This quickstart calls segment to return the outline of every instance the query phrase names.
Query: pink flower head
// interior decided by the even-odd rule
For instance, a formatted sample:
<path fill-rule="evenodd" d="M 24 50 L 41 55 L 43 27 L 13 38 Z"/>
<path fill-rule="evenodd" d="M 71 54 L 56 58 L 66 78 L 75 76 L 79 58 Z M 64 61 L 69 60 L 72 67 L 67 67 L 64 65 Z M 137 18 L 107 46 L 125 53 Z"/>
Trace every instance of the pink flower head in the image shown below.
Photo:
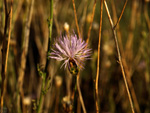
<path fill-rule="evenodd" d="M 73 35 L 69 36 L 71 37 L 66 36 L 58 38 L 58 40 L 56 40 L 55 44 L 49 57 L 55 59 L 59 61 L 63 61 L 65 62 L 61 65 L 63 66 L 64 64 L 66 69 L 67 65 L 69 69 L 70 67 L 70 62 L 72 62 L 72 65 L 76 65 L 78 67 L 82 69 L 83 67 L 83 62 L 88 59 L 89 59 L 89 58 L 91 51 L 92 50 L 87 47 L 87 43 L 83 40 L 80 37 L 79 40 L 75 34 Z"/>

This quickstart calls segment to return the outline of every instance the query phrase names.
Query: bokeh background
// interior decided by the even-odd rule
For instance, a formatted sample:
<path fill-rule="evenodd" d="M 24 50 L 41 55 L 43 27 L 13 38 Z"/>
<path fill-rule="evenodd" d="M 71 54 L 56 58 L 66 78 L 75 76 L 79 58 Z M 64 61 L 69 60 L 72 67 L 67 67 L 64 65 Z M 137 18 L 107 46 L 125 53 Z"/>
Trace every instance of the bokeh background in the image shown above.
<path fill-rule="evenodd" d="M 49 33 L 48 21 L 50 14 L 50 4 L 49 0 L 35 0 L 33 6 L 33 10 L 30 27 L 29 28 L 29 40 L 25 66 L 23 70 L 24 76 L 22 79 L 22 90 L 24 95 L 23 99 L 18 100 L 18 95 L 23 94 L 19 92 L 20 81 L 19 80 L 21 64 L 22 60 L 21 57 L 23 49 L 26 24 L 28 19 L 32 0 L 13 0 L 13 7 L 11 29 L 10 49 L 9 51 L 7 73 L 7 85 L 4 100 L 4 108 L 9 113 L 13 113 L 22 112 L 22 104 L 25 104 L 25 111 L 29 113 L 36 113 L 37 103 L 39 101 L 42 83 L 42 78 L 39 74 L 38 69 L 43 70 L 45 67 L 47 59 L 47 53 Z M 129 88 L 132 98 L 136 113 L 150 113 L 150 0 L 129 0 L 126 7 L 120 22 L 117 26 L 116 29 L 123 63 Z M 112 30 L 106 12 L 105 7 L 103 7 L 102 37 L 101 45 L 100 68 L 99 90 L 100 108 L 100 113 L 131 113 L 131 109 L 120 66 L 118 62 L 118 58 Z M 92 52 L 91 59 L 85 62 L 84 68 L 80 74 L 80 86 L 87 113 L 95 113 L 95 83 L 97 63 L 97 54 L 99 31 L 100 9 L 100 1 L 97 0 L 94 18 L 92 25 L 91 33 L 89 43 L 89 47 L 92 48 Z M 64 68 L 60 68 L 62 63 L 55 60 L 49 59 L 49 67 L 47 72 L 51 79 L 52 84 L 44 96 L 42 113 L 66 113 L 63 109 L 63 98 L 72 93 L 73 87 L 68 86 L 72 83 L 73 78 Z M 53 18 L 52 37 L 51 46 L 57 38 L 68 33 L 77 33 L 72 2 L 71 0 L 54 0 L 53 9 Z M 93 7 L 95 0 L 75 0 L 78 21 L 81 34 L 81 36 L 85 41 L 87 38 L 88 30 L 90 25 Z M 116 23 L 118 18 L 120 15 L 126 0 L 107 0 L 108 6 L 114 23 Z M 0 0 L 0 49 L 2 49 L 5 21 L 5 11 L 4 0 Z M 77 100 L 77 113 L 83 113 L 79 99 Z M 0 51 L 0 73 L 2 69 L 2 51 Z M 10 9 L 10 4 L 11 0 L 7 0 L 8 8 L 8 12 Z M 0 84 L 2 87 L 2 78 L 0 75 Z"/>

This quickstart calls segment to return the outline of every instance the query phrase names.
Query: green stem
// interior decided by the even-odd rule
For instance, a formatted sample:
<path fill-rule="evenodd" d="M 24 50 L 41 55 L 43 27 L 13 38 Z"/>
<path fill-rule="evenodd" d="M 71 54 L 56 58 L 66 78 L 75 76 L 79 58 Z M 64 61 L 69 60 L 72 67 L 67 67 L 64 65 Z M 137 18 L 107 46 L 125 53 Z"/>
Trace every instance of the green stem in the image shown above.
<path fill-rule="evenodd" d="M 51 44 L 52 32 L 53 18 L 53 0 L 50 0 L 50 18 L 48 20 L 49 33 L 49 37 L 48 46 L 47 55 L 51 50 Z M 49 63 L 49 59 L 47 59 L 45 69 L 45 73 L 46 71 L 47 75 L 49 75 L 49 71 L 48 67 Z"/>
<path fill-rule="evenodd" d="M 51 50 L 51 43 L 52 33 L 53 19 L 53 0 L 50 0 L 50 18 L 48 22 L 49 26 L 49 37 L 48 48 L 47 52 L 48 54 Z M 46 85 L 45 91 L 46 93 L 49 88 L 51 89 L 52 79 L 53 78 L 49 76 L 49 71 L 48 67 L 49 63 L 49 59 L 47 59 L 45 70 L 47 76 L 48 74 L 47 80 L 48 78 Z"/>
<path fill-rule="evenodd" d="M 51 49 L 51 42 L 52 32 L 53 18 L 53 0 L 50 0 L 50 14 L 49 27 L 49 37 L 48 50 L 49 52 Z"/>
<path fill-rule="evenodd" d="M 48 68 L 49 60 L 47 59 L 45 70 L 46 74 L 43 74 L 45 75 L 41 77 L 43 77 L 42 86 L 41 92 L 40 96 L 39 103 L 37 111 L 37 113 L 40 113 L 42 108 L 42 102 L 44 97 L 43 97 L 47 91 L 47 87 L 51 84 L 51 79 L 48 79 L 48 81 L 46 85 L 46 91 L 45 89 L 46 75 L 49 75 L 49 73 L 47 69 Z M 52 32 L 53 18 L 53 0 L 50 0 L 50 18 L 48 22 L 49 32 L 49 37 L 48 48 L 47 53 L 50 52 L 51 48 L 51 42 Z"/>
<path fill-rule="evenodd" d="M 49 26 L 49 37 L 48 48 L 47 52 L 48 54 L 51 50 L 51 43 L 52 33 L 53 19 L 53 0 L 50 0 L 50 18 L 48 22 Z M 45 70 L 45 71 L 48 76 L 48 80 L 46 86 L 46 93 L 49 88 L 50 87 L 52 87 L 50 86 L 52 82 L 52 77 L 49 76 L 49 68 L 48 70 L 49 59 L 47 59 Z M 51 89 L 52 88 L 50 88 L 50 89 Z"/>
<path fill-rule="evenodd" d="M 42 85 L 40 97 L 39 104 L 37 109 L 37 113 L 41 113 L 42 106 L 43 98 L 43 97 L 45 93 L 44 94 L 45 88 L 44 90 L 45 86 L 46 75 L 45 72 L 42 76 L 43 80 L 42 81 Z"/>

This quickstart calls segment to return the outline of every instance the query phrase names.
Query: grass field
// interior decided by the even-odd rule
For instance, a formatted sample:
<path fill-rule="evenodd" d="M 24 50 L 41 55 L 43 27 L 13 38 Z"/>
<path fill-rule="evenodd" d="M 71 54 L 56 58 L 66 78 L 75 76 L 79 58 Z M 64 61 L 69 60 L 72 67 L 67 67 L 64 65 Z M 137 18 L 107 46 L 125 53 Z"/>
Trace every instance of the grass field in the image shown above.
<path fill-rule="evenodd" d="M 0 112 L 3 113 L 150 113 L 150 0 L 67 0 L 1 0 L 0 3 L 0 104 Z"/>

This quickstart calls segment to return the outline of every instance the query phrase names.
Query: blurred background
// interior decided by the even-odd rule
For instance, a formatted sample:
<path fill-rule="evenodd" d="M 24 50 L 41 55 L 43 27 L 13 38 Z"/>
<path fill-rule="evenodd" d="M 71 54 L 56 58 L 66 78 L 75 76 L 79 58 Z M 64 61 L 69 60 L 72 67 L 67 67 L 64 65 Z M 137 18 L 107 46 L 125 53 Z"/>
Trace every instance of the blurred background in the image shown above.
<path fill-rule="evenodd" d="M 21 72 L 22 56 L 24 44 L 25 43 L 26 23 L 28 19 L 31 6 L 32 0 L 14 0 L 12 13 L 11 32 L 10 47 L 8 59 L 7 76 L 7 82 L 6 91 L 4 99 L 4 109 L 7 109 L 7 113 L 15 113 L 23 111 L 22 104 L 24 104 L 26 113 L 36 113 L 37 103 L 39 101 L 42 83 L 42 78 L 38 72 L 38 65 L 41 71 L 45 68 L 47 59 L 47 53 L 49 33 L 48 21 L 50 14 L 50 4 L 49 0 L 35 0 L 33 6 L 33 12 L 31 18 L 31 23 L 29 29 L 29 36 L 25 68 L 22 69 L 24 74 L 22 80 L 20 77 Z M 120 22 L 116 27 L 117 35 L 123 63 L 129 88 L 132 98 L 136 113 L 150 113 L 150 0 L 129 0 L 126 7 Z M 112 30 L 106 12 L 105 7 L 103 7 L 102 37 L 101 45 L 100 68 L 99 93 L 100 105 L 100 113 L 131 113 L 131 109 L 120 66 L 118 62 L 118 58 L 115 44 Z M 89 41 L 89 46 L 92 50 L 91 60 L 85 62 L 85 68 L 81 71 L 80 78 L 80 86 L 87 113 L 95 113 L 95 83 L 97 63 L 97 54 L 99 31 L 100 9 L 100 1 L 97 0 L 94 18 L 92 25 L 91 33 Z M 64 97 L 68 96 L 72 92 L 73 88 L 70 85 L 73 79 L 64 68 L 60 68 L 62 63 L 52 59 L 49 59 L 49 67 L 47 71 L 52 81 L 51 87 L 44 96 L 42 113 L 65 113 L 63 106 Z M 72 2 L 71 0 L 54 0 L 53 7 L 53 20 L 52 37 L 51 46 L 55 40 L 62 35 L 66 35 L 66 33 L 77 33 Z M 93 7 L 95 0 L 75 0 L 77 15 L 81 37 L 85 40 L 87 39 L 89 26 L 90 26 Z M 110 13 L 115 24 L 120 15 L 126 0 L 111 0 L 107 1 Z M 2 50 L 2 44 L 4 32 L 5 20 L 5 11 L 4 0 L 0 0 L 0 50 Z M 77 113 L 82 113 L 82 107 L 78 98 L 77 105 Z M 21 83 L 24 96 L 19 101 L 18 95 L 22 95 L 19 92 L 19 87 Z M 2 51 L 0 51 L 0 74 L 1 76 L 2 64 Z M 8 8 L 9 13 L 11 0 L 7 0 Z M 0 84 L 2 87 L 2 78 L 0 75 Z"/>

